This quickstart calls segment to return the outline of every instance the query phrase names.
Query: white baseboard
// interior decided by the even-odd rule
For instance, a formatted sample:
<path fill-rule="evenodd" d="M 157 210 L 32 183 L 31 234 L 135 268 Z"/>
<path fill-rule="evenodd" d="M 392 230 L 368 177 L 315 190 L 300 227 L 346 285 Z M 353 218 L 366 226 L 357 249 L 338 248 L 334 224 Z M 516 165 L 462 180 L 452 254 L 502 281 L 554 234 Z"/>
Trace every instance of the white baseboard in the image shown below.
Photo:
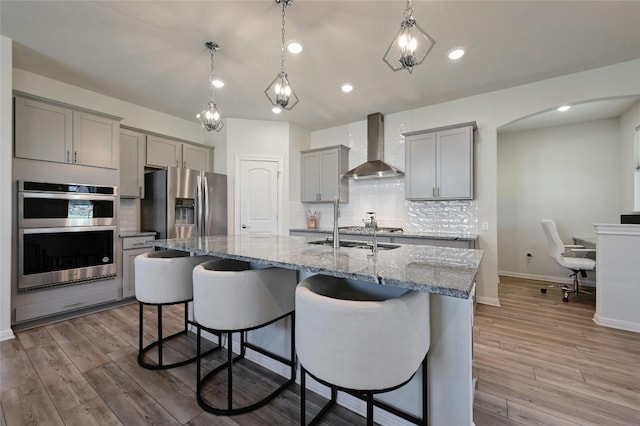
<path fill-rule="evenodd" d="M 631 322 L 614 319 L 609 318 L 605 318 L 596 313 L 593 318 L 593 321 L 597 324 L 601 326 L 639 333 L 640 333 L 640 324 Z"/>
<path fill-rule="evenodd" d="M 476 299 L 477 303 L 493 306 L 499 307 L 501 306 L 500 302 L 498 298 L 493 298 L 480 296 L 476 296 Z"/>
<path fill-rule="evenodd" d="M 4 330 L 0 331 L 0 341 L 9 340 L 15 338 L 15 336 L 11 328 L 6 330 Z"/>
<path fill-rule="evenodd" d="M 516 272 L 506 271 L 498 271 L 499 275 L 516 278 L 529 279 L 527 280 L 544 281 L 562 284 L 568 284 L 572 282 L 572 280 L 569 276 L 563 277 L 534 274 Z M 588 279 L 581 279 L 580 284 L 589 287 L 594 287 L 596 283 L 592 280 Z"/>

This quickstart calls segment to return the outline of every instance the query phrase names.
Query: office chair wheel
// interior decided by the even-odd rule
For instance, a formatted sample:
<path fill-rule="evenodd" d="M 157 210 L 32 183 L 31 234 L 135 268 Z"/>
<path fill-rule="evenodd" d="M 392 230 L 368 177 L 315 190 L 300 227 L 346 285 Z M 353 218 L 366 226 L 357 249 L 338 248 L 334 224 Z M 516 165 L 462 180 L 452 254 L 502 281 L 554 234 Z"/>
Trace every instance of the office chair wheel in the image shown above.
<path fill-rule="evenodd" d="M 547 290 L 546 288 L 541 288 L 540 291 L 542 294 L 546 294 Z"/>

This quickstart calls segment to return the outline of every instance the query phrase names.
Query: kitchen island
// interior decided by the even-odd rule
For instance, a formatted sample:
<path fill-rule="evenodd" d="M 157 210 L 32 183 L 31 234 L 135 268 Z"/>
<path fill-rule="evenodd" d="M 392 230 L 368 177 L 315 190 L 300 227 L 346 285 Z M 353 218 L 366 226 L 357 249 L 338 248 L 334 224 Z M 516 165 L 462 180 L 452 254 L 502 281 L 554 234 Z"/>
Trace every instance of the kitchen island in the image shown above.
<path fill-rule="evenodd" d="M 342 247 L 338 249 L 323 244 L 309 244 L 318 239 L 287 236 L 217 236 L 152 241 L 156 247 L 187 251 L 196 255 L 209 255 L 296 270 L 300 271 L 300 280 L 311 274 L 324 274 L 378 285 L 404 288 L 431 293 L 431 346 L 428 359 L 429 377 L 429 425 L 471 425 L 473 421 L 472 332 L 475 279 L 483 251 L 447 247 L 402 245 L 391 249 L 379 249 L 375 257 L 370 249 Z M 420 378 L 417 374 L 407 386 L 380 397 L 380 399 L 420 416 Z M 345 394 L 339 402 L 349 408 L 363 414 L 363 403 Z M 383 424 L 399 424 L 397 418 L 380 413 L 375 420 Z M 313 390 L 325 394 L 319 386 L 309 386 Z M 273 342 L 283 340 L 271 336 L 268 340 Z M 270 332 L 282 333 L 281 329 Z"/>

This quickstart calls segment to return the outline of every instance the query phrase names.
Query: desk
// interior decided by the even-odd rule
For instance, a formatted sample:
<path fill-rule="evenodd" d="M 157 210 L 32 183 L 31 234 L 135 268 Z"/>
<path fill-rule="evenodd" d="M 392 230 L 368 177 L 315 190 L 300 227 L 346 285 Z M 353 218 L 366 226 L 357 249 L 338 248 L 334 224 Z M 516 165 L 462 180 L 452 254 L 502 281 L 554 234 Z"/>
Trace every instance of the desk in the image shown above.
<path fill-rule="evenodd" d="M 283 236 L 254 237 L 237 235 L 150 241 L 153 246 L 246 261 L 301 271 L 300 278 L 316 273 L 368 282 L 374 285 L 394 286 L 431 293 L 431 346 L 428 357 L 429 379 L 429 424 L 433 426 L 473 425 L 472 329 L 473 319 L 473 297 L 475 293 L 475 277 L 483 255 L 481 250 L 431 246 L 404 246 L 391 250 L 379 250 L 376 259 L 370 256 L 371 251 L 357 248 L 338 248 L 309 244 L 314 238 Z M 420 399 L 416 394 L 416 389 L 420 389 L 420 376 L 415 374 L 413 383 L 386 396 L 384 401 L 416 415 L 420 415 Z M 283 334 L 291 331 L 272 327 L 262 342 L 284 342 Z M 282 354 L 285 349 L 281 347 L 268 347 L 272 352 Z M 393 418 L 385 422 L 381 415 L 380 423 L 391 423 Z M 321 389 L 308 386 L 316 392 Z M 343 395 L 345 401 L 352 397 Z"/>

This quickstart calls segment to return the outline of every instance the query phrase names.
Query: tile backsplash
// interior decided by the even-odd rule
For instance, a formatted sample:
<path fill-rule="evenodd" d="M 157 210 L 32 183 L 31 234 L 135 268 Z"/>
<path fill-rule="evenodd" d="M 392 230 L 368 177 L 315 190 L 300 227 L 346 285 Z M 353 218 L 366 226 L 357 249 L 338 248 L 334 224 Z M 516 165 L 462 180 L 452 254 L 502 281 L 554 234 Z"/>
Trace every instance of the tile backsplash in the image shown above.
<path fill-rule="evenodd" d="M 407 231 L 419 233 L 437 233 L 478 235 L 478 215 L 477 202 L 473 200 L 445 201 L 405 201 L 405 177 L 349 181 L 349 203 L 341 204 L 339 222 L 340 226 L 361 226 L 366 212 L 375 210 L 379 227 L 400 227 Z M 385 132 L 384 155 L 385 161 L 395 166 L 401 170 L 405 170 L 405 143 L 403 133 L 417 129 L 411 129 L 411 117 L 408 112 L 385 115 Z M 349 168 L 353 168 L 367 159 L 367 129 L 366 120 L 347 125 L 348 136 L 346 141 L 337 141 L 333 138 L 312 138 L 312 148 L 334 145 L 338 142 L 350 147 L 349 158 Z M 320 212 L 319 228 L 333 228 L 333 208 L 331 204 L 305 204 L 292 202 L 290 206 L 290 228 L 306 228 L 306 211 L 311 210 Z"/>
<path fill-rule="evenodd" d="M 139 231 L 140 229 L 139 215 L 138 213 L 139 199 L 120 198 L 120 209 L 118 215 L 119 231 Z"/>
<path fill-rule="evenodd" d="M 379 227 L 402 227 L 406 232 L 425 233 L 437 233 L 471 235 L 476 235 L 478 231 L 477 204 L 475 200 L 446 201 L 426 201 L 418 202 L 404 200 L 404 178 L 364 180 L 359 181 L 353 180 L 349 182 L 349 202 L 340 205 L 340 215 L 339 222 L 340 226 L 362 226 L 366 211 L 375 211 Z M 290 214 L 291 228 L 306 228 L 306 209 L 319 212 L 319 228 L 333 228 L 333 206 L 329 204 L 312 204 L 292 203 Z"/>

